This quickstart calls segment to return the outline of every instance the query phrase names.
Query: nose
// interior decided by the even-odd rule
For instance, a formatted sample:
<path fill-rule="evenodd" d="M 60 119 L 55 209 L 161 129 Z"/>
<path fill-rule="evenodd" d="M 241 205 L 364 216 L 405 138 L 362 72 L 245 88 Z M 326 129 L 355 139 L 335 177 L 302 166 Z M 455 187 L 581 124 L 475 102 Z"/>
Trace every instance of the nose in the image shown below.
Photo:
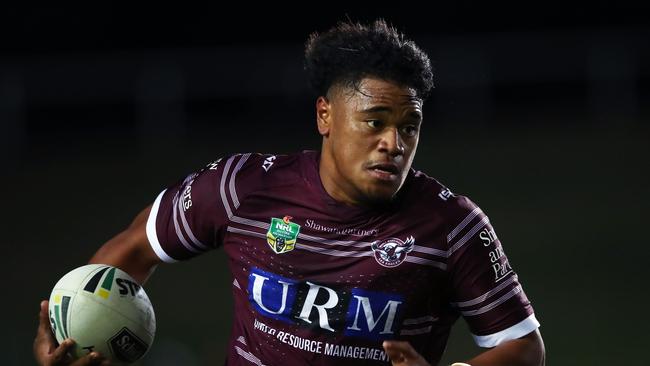
<path fill-rule="evenodd" d="M 386 153 L 393 157 L 396 156 L 403 155 L 405 147 L 399 132 L 397 128 L 391 127 L 393 128 L 386 128 L 383 134 L 381 134 L 379 144 L 379 151 Z"/>

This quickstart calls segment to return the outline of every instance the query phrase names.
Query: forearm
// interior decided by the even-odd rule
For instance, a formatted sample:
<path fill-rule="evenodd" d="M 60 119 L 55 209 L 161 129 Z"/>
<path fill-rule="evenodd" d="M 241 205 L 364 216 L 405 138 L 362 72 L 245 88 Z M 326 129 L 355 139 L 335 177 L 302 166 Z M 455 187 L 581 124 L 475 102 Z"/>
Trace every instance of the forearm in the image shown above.
<path fill-rule="evenodd" d="M 160 262 L 148 243 L 146 235 L 146 223 L 150 208 L 146 208 L 135 218 L 133 222 L 128 228 L 111 239 L 99 248 L 88 263 L 98 263 L 111 265 L 119 268 L 125 271 L 141 284 L 144 284 L 148 278 L 153 272 L 157 264 Z"/>
<path fill-rule="evenodd" d="M 528 335 L 519 339 L 511 340 L 480 354 L 467 362 L 473 366 L 493 366 L 497 365 L 520 366 L 543 366 L 545 363 L 545 351 L 543 342 L 538 330 L 536 330 Z"/>

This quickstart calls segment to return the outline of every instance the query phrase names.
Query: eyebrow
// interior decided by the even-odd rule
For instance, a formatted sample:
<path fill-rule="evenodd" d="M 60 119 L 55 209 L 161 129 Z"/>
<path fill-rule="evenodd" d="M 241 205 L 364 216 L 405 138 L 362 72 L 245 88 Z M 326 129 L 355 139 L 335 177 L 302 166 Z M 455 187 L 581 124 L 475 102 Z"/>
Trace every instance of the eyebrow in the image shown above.
<path fill-rule="evenodd" d="M 362 113 L 370 114 L 373 113 L 392 112 L 392 108 L 387 106 L 375 106 L 359 111 Z M 422 121 L 422 117 L 421 113 L 414 111 L 413 111 L 409 113 L 411 117 L 419 121 Z"/>
<path fill-rule="evenodd" d="M 392 112 L 392 108 L 391 108 L 387 106 L 373 106 L 375 107 L 368 108 L 360 111 L 360 112 L 365 113 L 373 113 L 388 112 Z"/>

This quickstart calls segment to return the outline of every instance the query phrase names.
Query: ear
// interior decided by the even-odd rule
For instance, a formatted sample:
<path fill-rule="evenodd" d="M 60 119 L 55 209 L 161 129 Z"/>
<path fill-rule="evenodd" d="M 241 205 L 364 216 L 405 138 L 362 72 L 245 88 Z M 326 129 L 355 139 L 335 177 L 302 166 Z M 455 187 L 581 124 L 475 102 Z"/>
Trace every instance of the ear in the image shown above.
<path fill-rule="evenodd" d="M 328 137 L 330 131 L 332 120 L 332 105 L 325 96 L 319 96 L 316 102 L 316 113 L 318 130 L 320 134 L 324 137 Z"/>

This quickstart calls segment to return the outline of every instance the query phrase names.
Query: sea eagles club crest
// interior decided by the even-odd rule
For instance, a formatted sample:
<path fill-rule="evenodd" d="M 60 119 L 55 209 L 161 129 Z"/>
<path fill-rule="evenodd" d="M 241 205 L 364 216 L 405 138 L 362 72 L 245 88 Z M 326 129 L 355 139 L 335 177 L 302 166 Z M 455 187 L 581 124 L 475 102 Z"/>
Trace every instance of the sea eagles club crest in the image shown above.
<path fill-rule="evenodd" d="M 385 240 L 372 242 L 371 246 L 376 260 L 382 266 L 391 268 L 400 265 L 406 258 L 408 253 L 412 251 L 415 241 L 414 236 L 410 236 L 404 241 L 397 238 L 390 238 Z"/>
<path fill-rule="evenodd" d="M 300 230 L 300 225 L 289 221 L 293 218 L 290 216 L 285 216 L 281 219 L 272 217 L 270 226 L 266 236 L 267 236 L 267 242 L 276 254 L 280 254 L 288 252 L 295 248 L 296 240 Z"/>

